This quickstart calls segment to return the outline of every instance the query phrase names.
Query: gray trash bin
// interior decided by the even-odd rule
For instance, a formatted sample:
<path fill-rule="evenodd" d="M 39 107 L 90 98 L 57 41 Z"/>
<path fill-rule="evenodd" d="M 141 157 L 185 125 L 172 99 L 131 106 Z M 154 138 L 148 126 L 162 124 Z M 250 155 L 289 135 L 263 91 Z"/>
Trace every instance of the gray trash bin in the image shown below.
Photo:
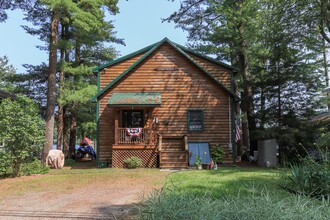
<path fill-rule="evenodd" d="M 261 167 L 276 167 L 277 165 L 277 144 L 276 139 L 270 139 L 268 140 L 264 140 L 258 141 L 258 166 Z"/>

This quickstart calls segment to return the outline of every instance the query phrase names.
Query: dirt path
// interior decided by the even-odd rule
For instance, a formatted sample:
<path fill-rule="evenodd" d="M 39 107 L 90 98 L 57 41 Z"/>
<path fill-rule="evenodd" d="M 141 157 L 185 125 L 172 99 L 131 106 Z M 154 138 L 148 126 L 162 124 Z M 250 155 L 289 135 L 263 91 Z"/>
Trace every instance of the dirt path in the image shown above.
<path fill-rule="evenodd" d="M 93 173 L 83 174 L 83 170 L 81 174 L 65 174 L 25 177 L 0 180 L 0 219 L 133 219 L 138 212 L 136 205 L 141 201 L 143 195 L 149 195 L 153 189 L 161 188 L 165 181 L 168 172 L 161 172 L 158 170 L 150 171 L 144 170 L 132 171 L 119 170 L 94 174 Z M 90 178 L 87 182 L 80 178 Z M 58 186 L 59 182 L 62 186 Z M 60 182 L 56 180 L 61 179 Z"/>

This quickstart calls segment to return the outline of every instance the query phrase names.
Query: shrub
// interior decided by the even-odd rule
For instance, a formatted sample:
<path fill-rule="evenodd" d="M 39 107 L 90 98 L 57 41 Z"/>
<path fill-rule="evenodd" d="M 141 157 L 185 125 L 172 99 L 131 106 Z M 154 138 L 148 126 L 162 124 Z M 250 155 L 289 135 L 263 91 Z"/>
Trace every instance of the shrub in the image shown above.
<path fill-rule="evenodd" d="M 37 160 L 34 160 L 33 162 L 26 164 L 22 167 L 22 175 L 26 175 L 26 176 L 34 174 L 44 174 L 48 173 L 50 169 L 49 167 L 42 164 L 41 161 Z"/>
<path fill-rule="evenodd" d="M 129 158 L 125 160 L 124 161 L 125 168 L 126 167 L 130 169 L 134 169 L 140 167 L 142 163 L 142 160 L 138 157 L 133 156 Z"/>
<path fill-rule="evenodd" d="M 213 149 L 212 150 L 212 158 L 214 162 L 218 163 L 222 163 L 223 159 L 224 151 L 222 146 L 220 145 L 215 145 Z"/>
<path fill-rule="evenodd" d="M 6 174 L 8 169 L 10 166 L 11 159 L 9 155 L 3 150 L 0 150 L 0 176 Z"/>
<path fill-rule="evenodd" d="M 317 161 L 309 157 L 302 158 L 300 163 L 298 164 L 291 165 L 289 175 L 284 175 L 284 179 L 282 187 L 294 193 L 307 195 L 320 198 L 323 197 L 330 198 L 330 165 L 326 157 L 325 157 L 323 153 L 321 157 L 326 159 L 319 161 Z"/>
<path fill-rule="evenodd" d="M 138 205 L 139 209 L 139 219 L 155 219 L 159 220 L 172 219 L 174 220 L 187 219 L 197 220 L 202 219 L 270 219 L 330 219 L 330 213 L 329 211 L 330 205 L 329 201 L 325 200 L 321 201 L 315 201 L 303 196 L 290 195 L 285 197 L 276 191 L 267 190 L 265 187 L 261 192 L 259 187 L 245 186 L 246 190 L 250 191 L 248 195 L 244 195 L 239 192 L 236 194 L 228 194 L 224 195 L 220 198 L 216 198 L 206 194 L 199 196 L 194 195 L 191 190 L 169 189 L 155 190 L 148 198 L 144 198 L 141 204 Z"/>
<path fill-rule="evenodd" d="M 41 146 L 44 141 L 44 124 L 38 113 L 38 109 L 35 102 L 27 97 L 17 96 L 16 100 L 4 99 L 0 105 L 0 142 L 5 143 L 4 150 L 11 160 L 10 162 L 14 177 L 19 175 L 23 164 L 31 162 L 40 154 Z"/>

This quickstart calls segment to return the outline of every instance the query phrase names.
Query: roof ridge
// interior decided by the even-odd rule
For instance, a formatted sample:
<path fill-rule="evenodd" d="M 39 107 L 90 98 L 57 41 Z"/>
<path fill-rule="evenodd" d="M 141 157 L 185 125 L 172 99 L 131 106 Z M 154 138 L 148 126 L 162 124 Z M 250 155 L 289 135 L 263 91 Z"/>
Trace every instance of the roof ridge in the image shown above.
<path fill-rule="evenodd" d="M 224 88 L 227 92 L 234 97 L 236 97 L 236 95 L 231 91 L 222 83 L 211 73 L 198 63 L 190 56 L 175 44 L 174 45 L 171 41 L 168 43 L 173 44 L 172 46 L 176 48 L 177 48 L 178 51 L 187 58 L 193 63 L 207 75 L 217 82 L 220 86 Z"/>
<path fill-rule="evenodd" d="M 167 38 L 162 39 L 164 40 L 157 42 L 159 43 L 154 44 L 154 46 L 150 49 L 140 58 L 129 67 L 125 70 L 117 77 L 101 90 L 92 98 L 92 101 L 96 101 L 97 97 L 101 95 L 103 93 L 113 85 L 117 82 L 124 76 L 129 72 L 136 66 L 140 63 L 154 51 L 164 42 L 168 40 Z"/>
<path fill-rule="evenodd" d="M 214 63 L 224 66 L 233 70 L 238 71 L 238 68 L 232 66 L 223 62 L 217 60 L 213 58 L 203 54 L 195 51 L 184 46 L 174 42 L 172 43 L 176 45 L 180 48 L 186 51 L 187 52 L 191 53 L 201 58 L 206 59 Z"/>
<path fill-rule="evenodd" d="M 219 81 L 213 74 L 209 72 L 192 58 L 189 54 L 182 50 L 185 50 L 190 51 L 190 50 L 182 46 L 171 41 L 166 37 L 165 38 L 158 42 L 133 53 L 130 54 L 120 58 L 112 62 L 109 62 L 107 66 L 106 64 L 94 69 L 97 71 L 99 71 L 104 68 L 108 66 L 126 59 L 144 51 L 146 51 L 146 53 L 130 66 L 125 70 L 117 77 L 113 80 L 106 86 L 102 89 L 98 91 L 96 95 L 92 98 L 92 101 L 96 101 L 98 97 L 116 83 L 135 67 L 148 57 L 149 55 L 157 49 L 165 42 L 167 42 L 181 54 L 189 60 L 211 78 L 227 91 L 231 96 L 236 97 L 237 97 L 234 93 Z M 233 70 L 236 69 L 228 65 L 224 65 L 229 67 L 226 67 Z M 196 52 L 190 52 L 197 55 L 198 56 Z M 201 57 L 204 58 L 208 58 L 206 55 L 205 57 Z"/>
<path fill-rule="evenodd" d="M 93 73 L 96 73 L 102 69 L 103 69 L 111 65 L 115 64 L 132 57 L 136 55 L 149 50 L 159 42 L 155 43 L 154 43 L 137 51 L 130 53 L 124 56 L 118 58 L 114 60 L 112 60 L 93 69 Z"/>

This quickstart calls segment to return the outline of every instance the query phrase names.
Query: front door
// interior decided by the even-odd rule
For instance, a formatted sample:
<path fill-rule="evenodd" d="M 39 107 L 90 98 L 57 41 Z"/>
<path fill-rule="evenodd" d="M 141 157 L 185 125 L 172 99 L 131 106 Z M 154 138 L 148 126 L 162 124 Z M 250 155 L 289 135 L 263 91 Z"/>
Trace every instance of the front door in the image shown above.
<path fill-rule="evenodd" d="M 122 127 L 127 128 L 139 128 L 137 127 L 143 128 L 144 126 L 143 114 L 143 110 L 123 110 L 122 115 Z"/>

